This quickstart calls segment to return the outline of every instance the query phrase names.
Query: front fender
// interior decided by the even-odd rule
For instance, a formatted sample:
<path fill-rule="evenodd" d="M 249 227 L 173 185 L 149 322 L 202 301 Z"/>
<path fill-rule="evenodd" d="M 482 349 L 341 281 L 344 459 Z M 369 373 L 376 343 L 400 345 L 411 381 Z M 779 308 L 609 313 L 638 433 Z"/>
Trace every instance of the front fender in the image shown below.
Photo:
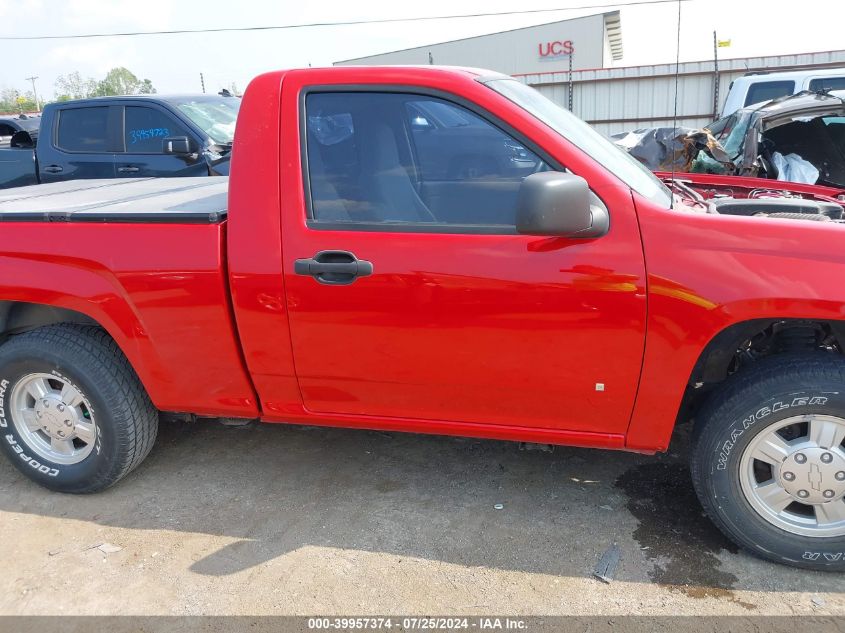
<path fill-rule="evenodd" d="M 835 223 L 734 216 L 659 209 L 639 197 L 637 201 L 648 275 L 648 321 L 645 353 L 638 394 L 625 444 L 633 450 L 664 450 L 668 445 L 681 402 L 698 358 L 709 342 L 727 328 L 757 319 L 801 319 L 845 322 L 845 248 L 845 226 Z"/>

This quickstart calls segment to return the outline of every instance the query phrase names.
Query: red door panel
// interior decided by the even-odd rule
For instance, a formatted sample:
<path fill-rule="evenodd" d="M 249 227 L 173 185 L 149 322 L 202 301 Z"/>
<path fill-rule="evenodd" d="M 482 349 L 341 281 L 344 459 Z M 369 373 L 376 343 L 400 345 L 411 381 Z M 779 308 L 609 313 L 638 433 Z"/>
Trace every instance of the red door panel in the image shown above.
<path fill-rule="evenodd" d="M 622 227 L 601 239 L 584 242 L 510 235 L 442 235 L 309 230 L 303 225 L 285 227 L 287 265 L 295 258 L 311 256 L 320 250 L 343 249 L 373 263 L 374 274 L 346 286 L 323 286 L 310 277 L 286 273 L 286 285 L 296 369 L 306 407 L 312 411 L 520 425 L 575 430 L 622 432 L 627 424 L 634 398 L 642 353 L 645 309 L 641 253 L 620 247 Z M 596 391 L 596 383 L 604 384 L 604 391 Z"/>
<path fill-rule="evenodd" d="M 283 142 L 281 184 L 284 281 L 295 369 L 305 408 L 317 417 L 335 414 L 409 418 L 624 434 L 631 415 L 642 362 L 646 318 L 645 273 L 639 230 L 629 189 L 605 178 L 592 179 L 581 172 L 610 211 L 610 232 L 601 238 L 584 240 L 503 234 L 461 234 L 378 228 L 326 227 L 307 220 L 301 158 L 294 142 Z M 321 251 L 347 251 L 373 264 L 373 273 L 346 285 L 326 285 L 295 271 L 294 261 L 313 257 Z M 289 141 L 299 140 L 300 77 L 286 77 L 281 119 Z M 567 144 L 544 132 L 530 139 L 558 161 Z M 492 90 L 472 85 L 479 93 L 479 105 L 489 107 Z M 346 123 L 336 118 L 324 127 L 333 134 Z M 497 114 L 519 130 L 512 110 Z M 320 159 L 346 157 L 336 147 Z M 535 120 L 524 128 L 538 130 Z"/>

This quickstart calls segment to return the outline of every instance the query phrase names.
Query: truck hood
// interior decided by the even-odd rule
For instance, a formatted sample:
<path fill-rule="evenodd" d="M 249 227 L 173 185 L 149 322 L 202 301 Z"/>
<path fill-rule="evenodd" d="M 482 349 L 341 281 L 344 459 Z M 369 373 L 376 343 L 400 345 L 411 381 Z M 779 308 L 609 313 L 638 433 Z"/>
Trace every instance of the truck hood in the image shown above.
<path fill-rule="evenodd" d="M 845 189 L 767 180 L 758 178 L 697 174 L 674 175 L 658 172 L 658 176 L 675 194 L 678 206 L 702 212 L 732 215 L 740 215 L 845 224 Z"/>

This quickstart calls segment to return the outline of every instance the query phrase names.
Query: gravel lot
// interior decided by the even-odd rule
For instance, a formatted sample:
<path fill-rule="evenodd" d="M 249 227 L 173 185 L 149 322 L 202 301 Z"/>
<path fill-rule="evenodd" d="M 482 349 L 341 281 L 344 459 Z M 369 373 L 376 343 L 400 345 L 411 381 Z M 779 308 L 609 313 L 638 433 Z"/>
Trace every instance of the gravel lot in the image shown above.
<path fill-rule="evenodd" d="M 145 464 L 112 490 L 88 497 L 49 493 L 26 480 L 4 460 L 0 464 L 0 523 L 3 527 L 5 562 L 0 581 L 0 614 L 490 614 L 729 614 L 748 615 L 779 614 L 845 615 L 845 584 L 841 575 L 800 571 L 767 563 L 735 550 L 700 513 L 685 465 L 683 436 L 675 441 L 671 453 L 657 457 L 557 447 L 552 453 L 522 449 L 514 443 L 274 425 L 228 428 L 214 422 L 162 424 L 157 446 Z M 597 560 L 616 542 L 622 557 L 611 584 L 604 584 L 591 575 Z"/>

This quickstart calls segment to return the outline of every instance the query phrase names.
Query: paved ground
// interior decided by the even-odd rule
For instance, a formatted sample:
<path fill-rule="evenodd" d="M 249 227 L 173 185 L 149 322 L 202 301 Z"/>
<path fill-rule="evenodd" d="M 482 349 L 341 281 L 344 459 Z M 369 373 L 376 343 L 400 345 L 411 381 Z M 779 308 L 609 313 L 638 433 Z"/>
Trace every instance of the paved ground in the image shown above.
<path fill-rule="evenodd" d="M 99 495 L 78 497 L 50 493 L 28 482 L 4 461 L 0 462 L 0 523 L 4 558 L 0 581 L 0 614 L 486 614 L 845 614 L 845 584 L 841 575 L 805 572 L 766 563 L 736 551 L 701 515 L 684 464 L 682 438 L 670 454 L 655 458 L 621 453 L 558 448 L 551 453 L 522 450 L 514 443 L 281 426 L 226 428 L 213 423 L 162 425 L 158 444 L 144 465 L 115 488 Z M 599 556 L 615 542 L 623 554 L 614 582 L 607 586 L 590 575 Z"/>

